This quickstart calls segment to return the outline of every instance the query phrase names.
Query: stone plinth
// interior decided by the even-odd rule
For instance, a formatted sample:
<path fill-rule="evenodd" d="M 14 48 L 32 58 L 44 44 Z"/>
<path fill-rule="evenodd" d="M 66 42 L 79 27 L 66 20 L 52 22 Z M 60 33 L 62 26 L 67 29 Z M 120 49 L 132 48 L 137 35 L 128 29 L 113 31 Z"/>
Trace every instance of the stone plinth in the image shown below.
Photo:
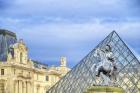
<path fill-rule="evenodd" d="M 86 92 L 83 93 L 124 93 L 124 90 L 122 88 L 118 87 L 104 86 L 93 86 L 89 88 L 88 88 Z"/>

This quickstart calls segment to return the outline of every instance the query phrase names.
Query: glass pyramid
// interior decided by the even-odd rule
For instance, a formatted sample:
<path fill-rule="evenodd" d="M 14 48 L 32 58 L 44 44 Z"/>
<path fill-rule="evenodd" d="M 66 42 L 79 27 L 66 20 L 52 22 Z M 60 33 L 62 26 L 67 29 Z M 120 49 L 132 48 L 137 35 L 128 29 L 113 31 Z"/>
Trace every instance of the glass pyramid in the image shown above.
<path fill-rule="evenodd" d="M 95 55 L 95 49 L 98 48 L 102 48 L 109 44 L 112 48 L 113 55 L 115 56 L 116 64 L 118 67 L 117 75 L 117 79 L 116 83 L 118 87 L 122 87 L 125 91 L 127 93 L 140 93 L 140 63 L 139 61 L 130 50 L 127 46 L 118 35 L 114 30 L 112 33 L 111 33 L 98 45 L 84 58 L 67 74 L 56 84 L 51 88 L 49 89 L 47 93 L 82 93 L 89 87 L 95 85 L 99 85 L 100 80 L 97 79 L 94 67 L 94 64 L 98 64 L 99 61 L 95 58 L 94 53 Z"/>

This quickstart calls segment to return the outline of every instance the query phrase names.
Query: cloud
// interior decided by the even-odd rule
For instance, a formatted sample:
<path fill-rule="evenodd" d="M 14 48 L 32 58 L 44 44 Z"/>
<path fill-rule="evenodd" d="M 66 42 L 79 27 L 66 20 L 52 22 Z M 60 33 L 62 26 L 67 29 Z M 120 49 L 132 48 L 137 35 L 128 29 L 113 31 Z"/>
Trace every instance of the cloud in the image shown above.
<path fill-rule="evenodd" d="M 139 49 L 138 49 L 140 45 L 138 43 L 140 39 L 139 28 L 140 22 L 138 21 L 127 20 L 125 21 L 117 21 L 112 22 L 108 21 L 104 22 L 105 19 L 93 19 L 88 21 L 82 22 L 81 23 L 69 20 L 66 20 L 61 18 L 58 20 L 54 19 L 50 19 L 54 21 L 52 22 L 41 22 L 43 21 L 33 24 L 28 20 L 18 20 L 7 19 L 7 23 L 9 20 L 9 25 L 4 27 L 6 28 L 10 27 L 10 29 L 16 32 L 19 38 L 23 38 L 29 48 L 29 56 L 33 59 L 39 60 L 48 64 L 53 64 L 51 63 L 59 64 L 58 59 L 59 61 L 60 56 L 65 56 L 68 58 L 69 64 L 72 67 L 78 62 L 87 54 L 102 40 L 113 30 L 116 30 L 121 37 L 125 41 L 132 47 L 137 51 L 140 53 Z"/>
<path fill-rule="evenodd" d="M 29 48 L 29 56 L 33 59 L 39 60 L 48 64 L 52 64 L 53 63 L 58 64 L 58 59 L 59 61 L 60 56 L 65 56 L 68 58 L 69 64 L 72 67 L 84 57 L 89 52 L 102 40 L 113 30 L 116 30 L 123 39 L 125 41 L 137 51 L 140 53 L 139 45 L 138 43 L 140 40 L 140 35 L 139 31 L 140 27 L 140 19 L 139 14 L 137 11 L 138 6 L 133 6 L 132 1 L 128 0 L 106 0 L 102 1 L 98 0 L 72 0 L 68 1 L 64 0 L 14 0 L 14 2 L 10 3 L 10 7 L 6 7 L 2 12 L 0 16 L 0 27 L 8 29 L 17 33 L 18 38 L 23 38 Z"/>
<path fill-rule="evenodd" d="M 133 5 L 129 4 L 134 2 L 133 1 L 127 0 L 105 0 L 101 1 L 97 0 L 72 0 L 68 1 L 64 0 L 15 0 L 15 2 L 11 4 L 12 6 L 6 10 L 4 10 L 4 14 L 3 15 L 18 16 L 18 17 L 22 15 L 22 17 L 32 17 L 45 16 L 50 17 L 54 16 L 68 18 L 82 18 L 97 17 L 124 17 L 122 18 L 129 16 L 135 15 L 136 16 L 139 14 L 136 8 L 136 6 L 135 5 L 135 9 Z M 128 10 L 130 11 L 127 11 Z M 121 16 L 120 15 L 121 13 Z"/>
<path fill-rule="evenodd" d="M 14 2 L 16 0 L 12 0 L 12 3 L 11 0 L 0 0 L 0 10 L 1 14 L 2 12 L 3 11 L 11 7 L 11 6 Z"/>
<path fill-rule="evenodd" d="M 7 8 L 9 4 L 8 1 L 2 0 L 0 0 L 0 10 Z"/>

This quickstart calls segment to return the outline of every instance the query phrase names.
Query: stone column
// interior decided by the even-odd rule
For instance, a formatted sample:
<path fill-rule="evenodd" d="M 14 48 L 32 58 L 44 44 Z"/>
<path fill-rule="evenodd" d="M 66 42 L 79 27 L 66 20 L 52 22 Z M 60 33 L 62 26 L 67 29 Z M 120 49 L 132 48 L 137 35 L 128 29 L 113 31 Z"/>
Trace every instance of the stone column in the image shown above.
<path fill-rule="evenodd" d="M 40 93 L 40 87 L 38 85 L 36 91 L 37 89 L 37 93 Z"/>
<path fill-rule="evenodd" d="M 27 80 L 25 83 L 26 89 L 26 93 L 28 93 L 28 89 Z"/>
<path fill-rule="evenodd" d="M 16 93 L 14 92 L 15 90 L 15 81 L 12 79 L 11 78 L 10 87 L 11 88 L 9 93 Z"/>
<path fill-rule="evenodd" d="M 40 88 L 39 93 L 43 93 L 42 90 L 42 86 L 40 86 Z"/>
<path fill-rule="evenodd" d="M 23 91 L 22 85 L 22 81 L 19 81 L 19 93 L 22 93 Z"/>
<path fill-rule="evenodd" d="M 30 82 L 27 82 L 28 88 L 28 93 L 31 93 L 30 89 L 31 90 Z"/>
<path fill-rule="evenodd" d="M 14 89 L 14 84 L 12 79 L 10 78 L 8 78 L 6 82 L 7 82 L 5 86 L 5 92 L 8 93 L 13 93 Z"/>
<path fill-rule="evenodd" d="M 14 93 L 18 93 L 18 82 L 16 80 L 14 83 L 14 89 L 15 87 L 14 92 Z"/>
<path fill-rule="evenodd" d="M 32 93 L 32 88 L 30 82 L 27 82 L 26 80 L 26 93 Z"/>
<path fill-rule="evenodd" d="M 33 87 L 31 81 L 30 84 L 30 93 L 33 93 Z"/>
<path fill-rule="evenodd" d="M 23 82 L 23 93 L 26 93 L 26 82 Z"/>
<path fill-rule="evenodd" d="M 28 91 L 30 90 L 29 83 L 30 82 L 26 82 L 27 88 L 27 93 L 31 93 Z"/>
<path fill-rule="evenodd" d="M 19 85 L 19 81 L 18 79 L 16 86 L 17 93 L 19 93 L 19 87 L 20 89 Z"/>
<path fill-rule="evenodd" d="M 46 93 L 46 89 L 44 85 L 43 89 L 43 93 Z"/>

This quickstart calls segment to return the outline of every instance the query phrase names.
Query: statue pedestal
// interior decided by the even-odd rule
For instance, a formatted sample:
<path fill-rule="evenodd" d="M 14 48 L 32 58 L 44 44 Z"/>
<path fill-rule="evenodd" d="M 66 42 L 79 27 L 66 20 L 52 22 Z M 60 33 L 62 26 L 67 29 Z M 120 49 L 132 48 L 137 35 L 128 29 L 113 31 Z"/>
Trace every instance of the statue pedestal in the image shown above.
<path fill-rule="evenodd" d="M 86 92 L 83 93 L 124 93 L 124 90 L 123 89 L 119 87 L 105 86 L 93 86 L 89 88 L 88 88 Z"/>

